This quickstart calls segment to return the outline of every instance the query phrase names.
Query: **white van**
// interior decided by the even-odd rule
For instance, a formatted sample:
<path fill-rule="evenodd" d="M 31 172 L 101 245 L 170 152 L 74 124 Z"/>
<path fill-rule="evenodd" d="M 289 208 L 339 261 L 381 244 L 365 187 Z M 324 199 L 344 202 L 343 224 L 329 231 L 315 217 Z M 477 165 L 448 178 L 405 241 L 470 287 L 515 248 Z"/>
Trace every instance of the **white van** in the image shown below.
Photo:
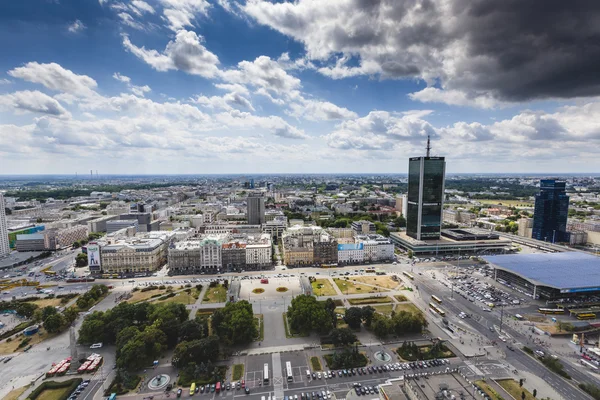
<path fill-rule="evenodd" d="M 310 370 L 306 370 L 306 374 L 308 379 L 310 379 L 311 375 Z"/>

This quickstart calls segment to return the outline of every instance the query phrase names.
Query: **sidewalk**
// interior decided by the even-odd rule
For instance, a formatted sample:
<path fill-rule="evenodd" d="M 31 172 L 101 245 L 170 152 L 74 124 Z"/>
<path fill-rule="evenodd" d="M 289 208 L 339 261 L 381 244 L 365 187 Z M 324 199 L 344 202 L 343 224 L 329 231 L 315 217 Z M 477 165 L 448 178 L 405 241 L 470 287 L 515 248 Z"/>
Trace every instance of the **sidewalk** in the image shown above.
<path fill-rule="evenodd" d="M 187 307 L 189 308 L 191 307 L 189 318 L 191 320 L 195 319 L 196 314 L 198 309 L 201 305 L 205 294 L 208 289 L 209 285 L 203 285 L 203 286 L 198 298 L 194 304 Z"/>

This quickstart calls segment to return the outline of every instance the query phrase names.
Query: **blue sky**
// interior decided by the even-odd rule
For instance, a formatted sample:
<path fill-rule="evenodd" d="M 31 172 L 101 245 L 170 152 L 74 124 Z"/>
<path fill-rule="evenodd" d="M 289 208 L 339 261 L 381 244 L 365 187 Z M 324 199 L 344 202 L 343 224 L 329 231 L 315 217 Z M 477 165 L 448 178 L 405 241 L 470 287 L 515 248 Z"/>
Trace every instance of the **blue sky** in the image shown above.
<path fill-rule="evenodd" d="M 598 10 L 571 14 L 566 6 L 553 2 L 531 22 L 532 8 L 512 1 L 485 7 L 485 1 L 468 2 L 441 0 L 372 1 L 347 0 L 278 2 L 255 0 L 33 0 L 0 4 L 0 156 L 5 161 L 1 173 L 84 173 L 92 169 L 105 173 L 406 172 L 408 157 L 422 154 L 427 135 L 431 135 L 435 154 L 447 156 L 449 172 L 597 172 L 600 162 L 596 156 L 599 141 L 597 93 L 600 87 L 595 71 L 598 59 L 597 32 L 580 29 L 564 33 L 562 26 L 587 26 Z"/>

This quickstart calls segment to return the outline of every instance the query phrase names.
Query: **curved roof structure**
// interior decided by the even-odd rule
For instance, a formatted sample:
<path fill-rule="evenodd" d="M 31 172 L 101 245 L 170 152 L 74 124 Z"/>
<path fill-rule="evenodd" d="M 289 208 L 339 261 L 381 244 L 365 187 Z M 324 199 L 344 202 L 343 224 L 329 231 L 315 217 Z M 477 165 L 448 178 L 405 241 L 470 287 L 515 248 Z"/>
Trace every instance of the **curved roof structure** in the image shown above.
<path fill-rule="evenodd" d="M 599 290 L 600 286 L 600 257 L 589 254 L 577 252 L 565 252 L 563 253 L 549 253 L 485 256 L 484 259 L 497 268 L 513 273 L 527 280 L 536 285 L 552 287 L 564 291 L 572 291 L 568 289 L 582 289 L 576 291 Z"/>

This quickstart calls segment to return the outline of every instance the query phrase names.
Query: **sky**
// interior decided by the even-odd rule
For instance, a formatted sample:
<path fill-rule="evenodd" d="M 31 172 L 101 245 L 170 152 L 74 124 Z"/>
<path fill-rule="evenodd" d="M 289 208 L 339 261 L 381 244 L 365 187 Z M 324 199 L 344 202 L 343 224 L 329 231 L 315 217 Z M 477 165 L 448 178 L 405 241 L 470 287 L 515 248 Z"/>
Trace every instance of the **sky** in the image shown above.
<path fill-rule="evenodd" d="M 291 1 L 225 0 L 30 0 L 0 3 L 0 174 L 87 174 L 91 169 L 102 174 L 340 173 L 406 173 L 409 157 L 424 155 L 427 136 L 431 137 L 433 155 L 446 157 L 448 173 L 597 173 L 600 169 L 600 2 L 577 0 L 547 0 L 543 2 L 516 0 L 302 0 Z"/>

